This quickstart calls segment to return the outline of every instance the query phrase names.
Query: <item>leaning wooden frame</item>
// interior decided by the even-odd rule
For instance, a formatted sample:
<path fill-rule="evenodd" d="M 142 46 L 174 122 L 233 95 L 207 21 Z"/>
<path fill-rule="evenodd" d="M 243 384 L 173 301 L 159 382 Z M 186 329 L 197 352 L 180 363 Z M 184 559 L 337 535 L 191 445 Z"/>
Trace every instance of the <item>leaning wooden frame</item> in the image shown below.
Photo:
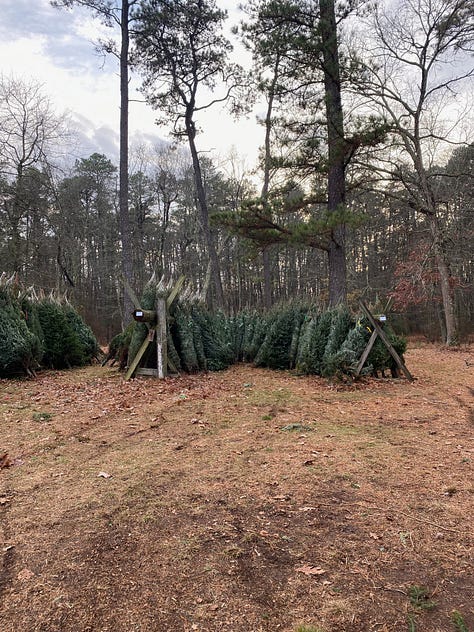
<path fill-rule="evenodd" d="M 371 324 L 373 328 L 372 334 L 362 355 L 358 364 L 355 374 L 356 377 L 359 376 L 375 342 L 377 337 L 379 336 L 393 358 L 398 367 L 409 381 L 415 380 L 390 342 L 382 328 L 380 323 L 372 314 L 363 300 L 359 301 L 360 308 Z M 386 307 L 385 312 L 387 312 L 390 306 L 390 300 Z"/>
<path fill-rule="evenodd" d="M 167 354 L 167 322 L 168 312 L 174 302 L 177 298 L 183 286 L 185 279 L 184 275 L 181 275 L 171 291 L 167 298 L 157 296 L 155 303 L 155 310 L 146 310 L 142 309 L 136 296 L 127 281 L 123 279 L 125 290 L 129 295 L 135 307 L 133 314 L 134 319 L 145 324 L 148 329 L 148 334 L 127 370 L 124 380 L 128 380 L 137 375 L 151 375 L 163 380 L 168 373 L 168 369 L 174 373 L 178 372 Z M 154 341 L 156 346 L 157 368 L 151 369 L 139 366 L 150 346 Z"/>

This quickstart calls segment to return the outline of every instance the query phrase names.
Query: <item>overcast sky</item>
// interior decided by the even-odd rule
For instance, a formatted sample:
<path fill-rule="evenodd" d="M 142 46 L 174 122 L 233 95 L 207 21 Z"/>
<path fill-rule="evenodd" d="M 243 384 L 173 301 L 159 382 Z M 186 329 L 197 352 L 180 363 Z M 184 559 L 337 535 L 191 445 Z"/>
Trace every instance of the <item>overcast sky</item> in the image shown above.
<path fill-rule="evenodd" d="M 44 93 L 50 96 L 57 113 L 68 112 L 80 139 L 78 153 L 84 157 L 95 151 L 105 154 L 113 160 L 118 160 L 119 88 L 118 63 L 113 57 L 104 58 L 94 50 L 94 43 L 102 36 L 110 35 L 110 30 L 105 28 L 85 9 L 77 7 L 71 11 L 52 8 L 48 0 L 0 0 L 0 73 L 38 82 L 44 86 Z M 255 123 L 255 115 L 237 122 L 219 106 L 215 106 L 202 123 L 204 133 L 198 138 L 199 150 L 212 151 L 217 155 L 225 155 L 233 146 L 245 157 L 249 166 L 254 166 L 261 133 Z M 160 139 L 168 139 L 167 130 L 156 126 L 154 112 L 145 104 L 132 101 L 130 109 L 130 139 L 132 144 L 145 141 L 154 144 Z M 235 24 L 240 17 L 236 9 L 237 3 L 229 0 L 218 0 L 218 4 L 229 11 L 229 22 Z M 139 77 L 132 78 L 132 99 L 143 99 L 137 91 L 140 84 Z"/>

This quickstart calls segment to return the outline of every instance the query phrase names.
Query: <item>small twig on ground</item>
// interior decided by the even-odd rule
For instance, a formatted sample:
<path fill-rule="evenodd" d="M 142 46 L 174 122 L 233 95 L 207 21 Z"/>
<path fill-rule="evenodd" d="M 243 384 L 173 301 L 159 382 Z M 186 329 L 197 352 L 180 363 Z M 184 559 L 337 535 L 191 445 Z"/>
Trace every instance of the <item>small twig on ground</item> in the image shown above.
<path fill-rule="evenodd" d="M 446 531 L 456 533 L 462 533 L 459 530 L 451 528 L 445 527 L 439 524 L 425 519 L 419 518 L 410 514 L 397 509 L 389 509 L 395 513 L 398 513 L 416 521 L 422 523 L 427 524 Z M 387 511 L 383 509 L 378 507 L 364 507 L 370 509 L 374 509 L 383 512 Z"/>
<path fill-rule="evenodd" d="M 409 596 L 407 592 L 400 589 L 382 585 L 380 586 L 378 586 L 374 585 L 374 588 L 387 591 L 400 593 L 401 594 L 405 596 Z"/>
<path fill-rule="evenodd" d="M 362 508 L 369 510 L 374 510 L 379 511 L 383 513 L 389 513 L 391 512 L 400 514 L 405 516 L 418 522 L 430 525 L 445 531 L 456 533 L 464 533 L 457 529 L 450 528 L 428 520 L 414 516 L 401 510 L 392 508 L 388 509 L 375 506 L 370 506 L 364 505 L 359 502 L 350 503 L 342 500 L 343 504 L 347 504 L 356 505 Z"/>

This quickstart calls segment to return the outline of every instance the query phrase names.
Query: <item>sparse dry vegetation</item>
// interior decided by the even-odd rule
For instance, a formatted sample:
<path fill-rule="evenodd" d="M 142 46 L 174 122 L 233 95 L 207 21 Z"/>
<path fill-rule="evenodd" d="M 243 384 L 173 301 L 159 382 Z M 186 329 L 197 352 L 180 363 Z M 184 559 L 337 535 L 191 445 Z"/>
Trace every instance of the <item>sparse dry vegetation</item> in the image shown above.
<path fill-rule="evenodd" d="M 318 378 L 237 365 L 224 372 L 157 380 L 141 378 L 125 383 L 116 370 L 93 367 L 43 374 L 35 380 L 1 381 L 0 505 L 2 545 L 0 628 L 3 632 L 125 632 L 138 631 L 321 632 L 416 631 L 443 632 L 474 629 L 472 554 L 474 432 L 472 370 L 465 362 L 473 350 L 448 351 L 422 345 L 407 352 L 406 360 L 417 381 L 366 379 L 348 386 Z"/>

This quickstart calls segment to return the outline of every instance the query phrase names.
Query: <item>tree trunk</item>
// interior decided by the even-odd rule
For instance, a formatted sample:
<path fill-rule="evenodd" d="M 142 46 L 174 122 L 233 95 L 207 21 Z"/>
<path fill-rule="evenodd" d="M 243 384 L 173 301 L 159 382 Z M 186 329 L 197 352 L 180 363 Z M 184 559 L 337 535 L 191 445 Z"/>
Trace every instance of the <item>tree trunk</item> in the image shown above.
<path fill-rule="evenodd" d="M 121 259 L 121 269 L 124 277 L 132 287 L 134 282 L 133 265 L 132 237 L 130 228 L 129 203 L 128 142 L 129 100 L 129 68 L 128 64 L 129 50 L 129 13 L 130 5 L 128 0 L 123 0 L 121 10 L 121 39 L 120 62 L 120 150 L 119 173 L 119 222 L 122 248 Z M 130 321 L 133 308 L 133 304 L 127 292 L 123 292 L 123 302 L 122 327 L 125 328 Z"/>
<path fill-rule="evenodd" d="M 269 91 L 267 109 L 265 119 L 264 159 L 264 165 L 263 182 L 261 194 L 262 199 L 265 205 L 268 198 L 270 180 L 271 158 L 271 136 L 272 122 L 273 106 L 275 98 L 275 93 L 278 81 L 278 75 L 281 58 L 278 53 L 274 64 L 273 75 Z M 263 266 L 263 294 L 264 306 L 267 310 L 271 308 L 272 304 L 272 280 L 271 255 L 268 247 L 264 247 L 262 252 Z"/>
<path fill-rule="evenodd" d="M 446 345 L 451 346 L 456 346 L 459 342 L 459 337 L 458 324 L 454 304 L 454 299 L 450 285 L 450 267 L 444 246 L 444 242 L 438 220 L 437 216 L 434 214 L 430 216 L 430 230 L 433 240 L 434 253 L 439 276 L 439 282 L 442 298 L 446 334 L 445 341 Z"/>
<path fill-rule="evenodd" d="M 193 121 L 188 118 L 186 120 L 186 129 L 193 165 L 194 176 L 204 235 L 208 252 L 213 284 L 215 292 L 214 300 L 218 308 L 224 308 L 224 300 L 222 284 L 220 274 L 220 270 L 217 253 L 209 223 L 209 215 L 206 195 L 203 182 L 199 158 L 195 143 L 195 129 Z"/>
<path fill-rule="evenodd" d="M 263 300 L 265 309 L 270 309 L 272 305 L 272 295 L 271 288 L 272 284 L 271 273 L 271 258 L 270 253 L 268 248 L 264 248 L 262 253 L 263 263 Z"/>
<path fill-rule="evenodd" d="M 328 213 L 334 213 L 339 211 L 345 206 L 345 163 L 346 145 L 344 136 L 343 115 L 341 95 L 341 86 L 336 22 L 334 0 L 319 0 L 320 14 L 320 30 L 322 46 L 328 143 Z M 333 229 L 328 253 L 329 263 L 329 306 L 332 307 L 347 300 L 347 282 L 345 240 L 345 226 L 341 224 Z"/>

